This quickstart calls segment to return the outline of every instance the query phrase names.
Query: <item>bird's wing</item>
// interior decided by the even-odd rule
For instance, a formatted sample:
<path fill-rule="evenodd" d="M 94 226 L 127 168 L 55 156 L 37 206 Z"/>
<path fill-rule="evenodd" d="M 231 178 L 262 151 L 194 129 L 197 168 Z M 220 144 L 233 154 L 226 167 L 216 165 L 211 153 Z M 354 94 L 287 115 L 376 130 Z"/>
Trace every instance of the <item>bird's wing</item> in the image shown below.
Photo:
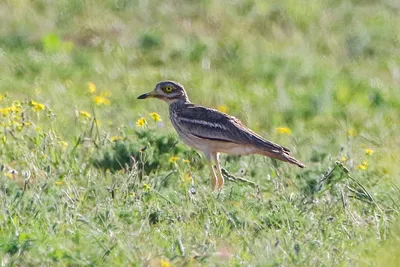
<path fill-rule="evenodd" d="M 290 150 L 263 138 L 245 126 L 236 118 L 216 110 L 191 104 L 185 108 L 178 110 L 172 119 L 178 124 L 181 130 L 187 133 L 201 138 L 236 143 L 241 144 L 252 145 L 264 150 L 266 149 L 271 151 L 288 153 Z"/>

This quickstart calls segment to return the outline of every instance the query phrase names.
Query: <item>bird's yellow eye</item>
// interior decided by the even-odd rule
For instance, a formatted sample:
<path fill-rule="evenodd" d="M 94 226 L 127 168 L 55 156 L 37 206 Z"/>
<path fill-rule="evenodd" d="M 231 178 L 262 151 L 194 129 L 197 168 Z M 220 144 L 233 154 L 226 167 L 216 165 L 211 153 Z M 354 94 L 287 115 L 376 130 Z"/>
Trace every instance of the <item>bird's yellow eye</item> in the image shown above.
<path fill-rule="evenodd" d="M 167 93 L 171 93 L 173 91 L 173 87 L 169 86 L 165 86 L 167 87 L 164 87 L 164 91 Z"/>

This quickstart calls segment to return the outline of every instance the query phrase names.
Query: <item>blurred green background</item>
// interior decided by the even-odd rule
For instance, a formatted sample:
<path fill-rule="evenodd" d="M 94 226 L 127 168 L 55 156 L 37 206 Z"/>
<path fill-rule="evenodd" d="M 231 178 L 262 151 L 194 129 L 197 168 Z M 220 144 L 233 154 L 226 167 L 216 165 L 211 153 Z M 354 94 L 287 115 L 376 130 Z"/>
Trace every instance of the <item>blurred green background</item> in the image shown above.
<path fill-rule="evenodd" d="M 10 211 L 2 217 L 0 236 L 0 256 L 5 264 L 39 263 L 73 265 L 97 265 L 105 259 L 104 264 L 123 265 L 130 263 L 157 265 L 223 264 L 238 265 L 332 265 L 387 266 L 400 261 L 392 247 L 400 245 L 396 225 L 399 210 L 400 138 L 400 2 L 395 0 L 339 1 L 328 0 L 294 1 L 222 0 L 187 1 L 71 0 L 10 0 L 0 2 L 0 107 L 5 108 L 19 101 L 35 129 L 21 130 L 21 121 L 13 123 L 4 110 L 0 163 L 3 167 L 2 209 Z M 156 100 L 138 101 L 137 96 L 153 89 L 156 83 L 165 79 L 175 80 L 184 85 L 192 102 L 226 111 L 262 135 L 291 149 L 308 167 L 303 171 L 281 165 L 276 166 L 262 157 L 223 157 L 224 165 L 233 172 L 245 169 L 246 177 L 262 185 L 263 200 L 255 205 L 251 186 L 229 185 L 224 197 L 203 193 L 199 202 L 192 203 L 185 187 L 175 189 L 188 170 L 196 179 L 201 191 L 208 192 L 208 171 L 195 152 L 180 144 L 169 121 L 167 105 Z M 90 214 L 92 206 L 107 200 L 109 187 L 118 186 L 119 175 L 102 171 L 128 162 L 131 155 L 138 159 L 143 151 L 146 155 L 139 165 L 144 171 L 136 175 L 144 179 L 127 191 L 138 197 L 135 201 L 110 204 L 111 213 L 119 214 L 115 227 L 118 237 L 97 237 L 73 224 L 88 243 L 69 244 L 68 233 L 51 234 L 41 226 L 16 225 L 14 209 L 30 223 L 41 216 L 50 222 L 56 220 L 51 209 L 35 215 L 26 211 L 27 206 L 14 203 L 22 195 L 41 196 L 44 183 L 53 185 L 46 203 L 63 200 L 59 196 L 77 186 L 87 204 L 76 204 L 96 220 L 98 214 Z M 153 237 L 152 242 L 138 245 L 143 250 L 158 251 L 150 256 L 143 252 L 132 252 L 132 248 L 121 241 L 127 232 L 132 232 L 125 220 L 131 216 L 135 227 L 150 218 L 144 209 L 156 208 L 160 213 L 172 206 L 157 197 L 161 193 L 177 205 L 187 203 L 164 218 L 188 215 L 183 227 L 167 233 L 163 242 L 151 235 L 169 228 L 168 219 L 140 234 Z M 372 206 L 361 201 L 348 207 L 344 199 L 351 180 L 344 180 L 344 172 L 324 190 L 317 189 L 320 178 L 335 166 L 335 161 L 340 161 L 374 198 Z M 219 231 L 218 225 L 228 226 L 230 221 L 242 220 L 230 211 L 232 201 L 247 212 L 257 222 L 261 217 L 270 221 L 258 230 L 247 231 L 247 222 L 237 223 L 228 231 Z M 211 221 L 215 223 L 215 233 L 211 229 L 212 240 L 201 245 L 194 240 L 186 240 L 187 251 L 178 253 L 177 237 L 206 226 Z M 13 185 L 8 169 L 16 169 L 22 177 L 27 169 L 38 177 L 28 191 Z M 340 217 L 324 230 L 320 241 L 312 241 L 320 229 L 305 223 L 314 215 Z M 191 220 L 189 214 L 211 209 L 216 204 L 217 214 Z M 231 235 L 238 227 L 250 235 L 245 243 L 239 242 Z M 114 249 L 98 254 L 93 239 L 110 244 Z M 175 170 L 173 181 L 163 186 L 159 182 L 170 170 Z M 177 156 L 191 160 L 190 167 L 175 163 L 172 157 Z M 53 241 L 59 249 L 49 256 L 43 247 Z M 72 227 L 60 212 L 57 216 L 62 228 Z M 322 207 L 309 206 L 304 199 L 315 198 Z M 150 111 L 160 114 L 162 122 L 152 122 Z M 214 245 L 223 240 L 227 243 L 221 253 Z M 145 118 L 148 125 L 142 128 L 136 124 L 140 118 Z M 86 199 L 93 187 L 102 192 Z M 293 227 L 297 229 L 296 239 L 289 240 Z M 37 239 L 25 249 L 23 241 L 34 239 Z M 225 251 L 235 251 L 225 262 Z M 287 238 L 273 233 L 280 228 Z M 43 110 L 30 101 L 46 105 Z M 283 133 L 276 128 L 288 128 L 290 132 Z M 21 231 L 31 236 L 21 240 Z M 147 192 L 138 194 L 136 185 Z M 245 208 L 253 205 L 259 207 L 251 211 Z M 211 220 L 214 215 L 225 223 Z M 291 193 L 299 201 L 293 204 Z M 18 111 L 15 118 L 25 118 Z M 307 249 L 297 249 L 311 242 Z M 390 249 L 374 249 L 382 246 Z"/>

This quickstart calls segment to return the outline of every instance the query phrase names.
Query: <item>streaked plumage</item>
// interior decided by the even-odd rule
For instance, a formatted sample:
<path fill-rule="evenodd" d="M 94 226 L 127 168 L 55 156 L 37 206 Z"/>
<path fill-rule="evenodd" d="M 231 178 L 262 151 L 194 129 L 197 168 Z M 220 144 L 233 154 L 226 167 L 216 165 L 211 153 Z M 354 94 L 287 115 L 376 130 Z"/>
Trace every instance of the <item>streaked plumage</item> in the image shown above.
<path fill-rule="evenodd" d="M 290 150 L 263 138 L 242 124 L 239 120 L 234 117 L 221 112 L 217 110 L 192 104 L 189 100 L 183 86 L 178 83 L 171 81 L 164 81 L 157 84 L 153 92 L 141 95 L 137 98 L 142 99 L 152 97 L 161 99 L 169 103 L 170 117 L 172 123 L 184 143 L 196 149 L 204 152 L 208 160 L 211 161 L 211 166 L 212 186 L 214 190 L 217 185 L 220 190 L 224 182 L 221 172 L 218 157 L 219 153 L 236 154 L 259 154 L 274 158 L 294 164 L 300 167 L 304 167 L 304 164 L 289 155 Z"/>

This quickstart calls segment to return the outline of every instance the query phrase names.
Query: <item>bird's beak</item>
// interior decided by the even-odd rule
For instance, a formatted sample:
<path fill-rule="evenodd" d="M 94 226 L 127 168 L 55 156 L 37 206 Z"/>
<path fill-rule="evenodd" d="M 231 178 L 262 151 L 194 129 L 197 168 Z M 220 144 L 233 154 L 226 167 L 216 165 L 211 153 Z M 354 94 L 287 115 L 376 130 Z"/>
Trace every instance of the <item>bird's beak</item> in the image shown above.
<path fill-rule="evenodd" d="M 151 94 L 150 93 L 146 93 L 141 95 L 136 99 L 145 99 L 151 97 Z"/>
<path fill-rule="evenodd" d="M 151 92 L 140 95 L 137 99 L 141 99 L 152 98 L 159 98 L 159 96 L 155 91 L 151 91 Z"/>
<path fill-rule="evenodd" d="M 158 94 L 156 90 L 155 90 L 151 91 L 151 92 L 140 95 L 137 99 L 155 98 L 162 99 L 163 99 L 163 96 L 159 94 Z"/>

